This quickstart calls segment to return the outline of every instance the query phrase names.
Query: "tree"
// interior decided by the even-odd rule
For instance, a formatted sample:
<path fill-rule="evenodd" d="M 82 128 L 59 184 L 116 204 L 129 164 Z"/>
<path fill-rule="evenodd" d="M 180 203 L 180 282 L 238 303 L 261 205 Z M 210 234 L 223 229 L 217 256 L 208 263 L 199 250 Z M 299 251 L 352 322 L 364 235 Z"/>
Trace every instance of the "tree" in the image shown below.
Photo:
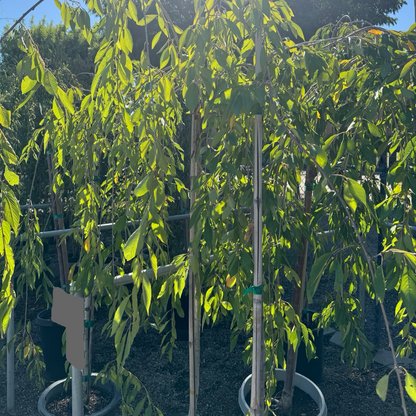
<path fill-rule="evenodd" d="M 2 74 L 0 81 L 0 95 L 4 106 L 15 109 L 12 118 L 11 129 L 8 136 L 17 154 L 20 154 L 44 116 L 44 112 L 52 103 L 50 96 L 44 89 L 33 91 L 22 98 L 22 92 L 26 92 L 29 80 L 28 75 L 24 68 L 16 70 L 16 65 L 25 55 L 24 45 L 19 46 L 19 42 L 23 35 L 24 28 L 8 35 L 0 45 L 0 70 Z M 39 53 L 45 65 L 55 76 L 60 84 L 66 89 L 73 85 L 86 91 L 90 88 L 94 67 L 93 59 L 97 46 L 96 40 L 90 46 L 78 29 L 67 33 L 62 23 L 55 26 L 44 20 L 35 25 L 32 23 L 29 27 L 30 36 L 39 49 Z M 36 163 L 33 158 L 28 158 L 28 164 L 20 164 L 19 169 L 22 178 L 19 188 L 19 199 L 24 203 L 29 194 Z M 39 177 L 40 181 L 31 195 L 37 203 L 48 198 L 48 180 L 47 175 L 43 175 Z M 38 167 L 39 172 L 47 172 L 47 166 L 45 158 L 41 157 Z M 19 108 L 20 103 L 26 99 L 31 94 L 31 100 L 25 105 Z M 21 86 L 22 79 L 26 82 Z"/>
<path fill-rule="evenodd" d="M 294 14 L 293 20 L 301 27 L 307 40 L 314 35 L 317 29 L 329 24 L 335 25 L 339 19 L 346 15 L 350 17 L 351 21 L 362 20 L 370 23 L 374 25 L 391 25 L 395 23 L 397 19 L 390 15 L 397 12 L 402 6 L 406 4 L 406 0 L 339 0 L 335 1 L 329 0 L 288 0 L 287 2 Z"/>
<path fill-rule="evenodd" d="M 54 164 L 65 172 L 77 190 L 76 211 L 73 234 L 81 249 L 79 267 L 73 276 L 75 289 L 111 304 L 107 329 L 115 339 L 117 359 L 102 369 L 126 395 L 132 384 L 136 393 L 137 379 L 123 366 L 140 327 L 153 313 L 156 325 L 163 328 L 162 313 L 169 296 L 176 305 L 185 285 L 187 267 L 199 276 L 196 300 L 204 313 L 203 322 L 214 322 L 231 310 L 234 328 L 254 333 L 265 341 L 265 357 L 257 347 L 256 363 L 262 388 L 262 367 L 267 369 L 267 401 L 273 393 L 273 368 L 286 363 L 282 342 L 289 342 L 295 351 L 302 339 L 311 353 L 310 332 L 302 322 L 297 308 L 284 298 L 280 278 L 299 283 L 300 277 L 287 257 L 289 247 L 305 248 L 306 239 L 313 249 L 313 262 L 307 287 L 307 299 L 311 301 L 325 271 L 334 279 L 334 297 L 321 312 L 321 324 L 328 325 L 332 320 L 342 329 L 349 360 L 358 364 L 369 360 L 369 346 L 362 331 L 360 302 L 356 297 L 357 281 L 361 279 L 369 295 L 381 305 L 387 330 L 389 326 L 383 305 L 386 289 L 398 290 L 397 321 L 407 320 L 400 352 L 408 355 L 415 340 L 409 330 L 416 313 L 415 243 L 409 224 L 415 220 L 415 139 L 413 135 L 415 89 L 413 85 L 415 58 L 405 49 L 414 51 L 415 31 L 398 34 L 376 28 L 339 25 L 334 39 L 328 26 L 320 32 L 322 39 L 297 44 L 280 36 L 280 30 L 288 27 L 302 38 L 302 30 L 292 21 L 286 2 L 232 0 L 225 14 L 222 1 L 195 1 L 196 23 L 181 32 L 158 10 L 157 24 L 167 37 L 159 68 L 149 64 L 150 38 L 138 62 L 130 59 L 134 41 L 127 25 L 129 19 L 140 25 L 135 5 L 131 1 L 107 0 L 105 14 L 100 0 L 87 3 L 105 18 L 105 33 L 97 53 L 94 79 L 87 94 L 73 86 L 64 91 L 33 48 L 29 48 L 31 89 L 41 84 L 54 100 L 45 114 L 42 138 L 54 148 Z M 190 264 L 186 254 L 177 257 L 167 269 L 177 271 L 166 277 L 159 273 L 158 265 L 167 261 L 166 247 L 168 240 L 165 224 L 172 195 L 185 189 L 176 172 L 183 168 L 183 154 L 175 139 L 177 125 L 182 121 L 183 101 L 190 112 L 198 111 L 199 149 L 195 155 L 202 165 L 193 181 L 194 200 L 191 221 L 195 231 Z M 258 150 L 260 175 L 255 177 L 262 190 L 262 231 L 256 240 L 264 256 L 254 259 L 251 241 L 252 223 L 242 208 L 253 204 L 253 150 L 261 129 L 254 120 L 263 120 L 263 148 Z M 381 196 L 375 176 L 379 156 L 388 148 L 401 154 L 389 173 L 387 199 Z M 389 262 L 385 271 L 366 250 L 365 239 L 371 225 L 382 231 L 385 249 L 376 255 Z M 115 252 L 132 267 L 133 290 L 113 287 Z M 66 17 L 65 26 L 76 25 L 90 41 L 89 21 L 81 10 L 57 1 Z M 315 185 L 307 183 L 308 206 L 300 204 L 301 173 L 306 162 L 320 172 Z M 99 224 L 103 219 L 115 222 L 111 244 L 106 247 L 100 236 Z M 253 321 L 252 292 L 264 315 L 264 333 Z M 406 408 L 396 353 L 388 334 L 405 415 Z M 319 221 L 327 213 L 333 246 L 329 247 Z M 260 393 L 252 403 L 253 414 L 262 415 L 264 404 Z M 102 156 L 110 166 L 101 180 L 95 173 Z M 406 391 L 415 398 L 414 379 L 406 372 Z M 150 2 L 141 2 L 146 30 Z M 141 222 L 131 235 L 126 224 L 129 219 Z M 129 393 L 123 403 L 124 411 L 132 412 Z M 253 282 L 253 268 L 258 267 L 260 281 Z M 387 216 L 392 215 L 393 228 L 384 223 Z M 328 123 L 336 133 L 326 138 Z M 149 260 L 143 257 L 144 246 L 149 247 Z M 152 413 L 152 404 L 148 396 L 148 413 Z M 248 341 L 246 356 L 250 356 L 251 345 Z M 172 329 L 170 343 L 174 345 L 175 335 Z M 313 170 L 307 181 L 316 177 Z"/>

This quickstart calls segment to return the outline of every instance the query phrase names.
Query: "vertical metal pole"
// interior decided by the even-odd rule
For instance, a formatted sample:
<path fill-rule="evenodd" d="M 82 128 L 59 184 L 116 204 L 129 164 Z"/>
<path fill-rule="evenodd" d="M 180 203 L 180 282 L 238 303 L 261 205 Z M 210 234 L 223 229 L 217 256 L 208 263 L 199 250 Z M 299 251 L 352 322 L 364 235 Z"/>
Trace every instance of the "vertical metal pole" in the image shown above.
<path fill-rule="evenodd" d="M 195 254 L 191 246 L 189 250 L 190 264 L 188 275 L 189 287 L 189 362 L 190 368 L 189 372 L 190 380 L 190 395 L 189 416 L 196 416 L 197 404 L 199 389 L 200 344 L 200 322 L 197 296 L 200 290 L 198 286 L 198 274 L 192 270 L 192 260 Z M 196 197 L 196 193 L 193 189 L 195 177 L 199 174 L 198 162 L 196 155 L 198 151 L 200 126 L 199 105 L 194 111 L 192 115 L 191 150 L 190 181 L 190 213 L 192 214 Z M 192 244 L 195 234 L 195 225 L 190 228 L 189 242 Z"/>
<path fill-rule="evenodd" d="M 90 378 L 91 372 L 91 359 L 90 350 L 91 342 L 90 344 L 91 331 L 91 327 L 84 327 L 84 351 L 85 367 L 83 371 L 84 379 L 83 387 L 84 401 L 86 405 L 89 403 L 90 390 L 91 382 Z M 90 293 L 84 300 L 84 322 L 89 322 L 91 319 L 91 312 L 92 294 Z"/>
<path fill-rule="evenodd" d="M 13 411 L 15 406 L 15 379 L 14 347 L 14 343 L 11 343 L 7 349 L 7 412 Z M 13 339 L 15 331 L 14 322 L 14 308 L 12 308 L 10 314 L 10 319 L 7 331 L 7 344 Z"/>
<path fill-rule="evenodd" d="M 71 366 L 72 380 L 72 416 L 84 416 L 84 411 L 83 390 L 83 382 L 82 371 L 78 370 L 73 366 Z M 71 288 L 71 292 L 74 296 L 78 297 L 82 297 L 81 291 L 79 291 L 74 294 L 73 292 L 74 288 L 73 282 L 70 287 Z"/>
<path fill-rule="evenodd" d="M 264 416 L 264 385 L 265 381 L 264 366 L 263 311 L 263 298 L 262 293 L 255 290 L 253 293 L 253 335 L 252 378 L 250 412 L 250 416 Z M 254 199 L 253 203 L 254 217 L 253 241 L 254 245 L 254 287 L 260 288 L 262 284 L 262 130 L 262 115 L 255 115 L 254 154 Z M 255 70 L 257 76 L 261 71 L 260 60 L 261 42 L 262 42 L 260 29 L 256 31 L 255 44 Z"/>

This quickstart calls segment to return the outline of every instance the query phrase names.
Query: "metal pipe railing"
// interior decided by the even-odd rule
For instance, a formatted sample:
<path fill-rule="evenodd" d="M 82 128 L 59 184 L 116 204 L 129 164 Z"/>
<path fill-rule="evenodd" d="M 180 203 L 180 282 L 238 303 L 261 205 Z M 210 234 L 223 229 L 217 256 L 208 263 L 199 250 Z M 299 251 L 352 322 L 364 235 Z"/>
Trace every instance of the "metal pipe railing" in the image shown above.
<path fill-rule="evenodd" d="M 20 205 L 20 209 L 23 210 L 28 209 L 31 207 L 37 209 L 45 209 L 51 207 L 51 204 L 49 203 L 44 203 L 40 204 L 30 204 Z"/>
<path fill-rule="evenodd" d="M 7 411 L 8 413 L 13 411 L 15 404 L 15 368 L 14 357 L 15 359 L 14 343 L 9 344 L 12 340 L 14 336 L 15 332 L 14 317 L 14 308 L 12 308 L 10 314 L 10 319 L 7 330 L 7 386 Z"/>
<path fill-rule="evenodd" d="M 53 238 L 70 232 L 74 230 L 74 228 L 67 228 L 69 229 L 56 230 L 40 232 L 39 237 L 43 239 L 49 238 Z M 168 222 L 183 220 L 189 218 L 191 214 L 182 214 L 178 215 L 169 216 L 167 219 Z M 108 230 L 113 227 L 114 223 L 107 223 L 98 225 L 99 230 Z M 130 221 L 125 224 L 127 225 L 135 225 L 140 223 L 140 219 L 135 221 Z"/>

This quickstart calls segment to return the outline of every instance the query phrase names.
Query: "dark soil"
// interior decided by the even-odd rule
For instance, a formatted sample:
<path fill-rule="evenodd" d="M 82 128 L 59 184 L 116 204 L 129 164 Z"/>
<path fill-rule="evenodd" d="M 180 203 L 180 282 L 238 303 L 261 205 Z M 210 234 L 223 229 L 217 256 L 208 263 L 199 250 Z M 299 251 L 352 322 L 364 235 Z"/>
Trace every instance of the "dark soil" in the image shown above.
<path fill-rule="evenodd" d="M 387 400 L 383 403 L 376 393 L 376 382 L 384 375 L 389 373 L 390 369 L 374 363 L 364 370 L 343 364 L 340 358 L 341 349 L 329 343 L 329 337 L 324 338 L 324 372 L 322 382 L 318 383 L 327 403 L 329 416 L 382 416 L 403 415 L 397 380 L 394 373 L 390 375 Z M 230 322 L 226 319 L 212 328 L 205 327 L 201 337 L 201 359 L 200 392 L 198 406 L 199 416 L 242 416 L 238 403 L 238 391 L 243 381 L 251 372 L 251 367 L 244 364 L 242 358 L 246 337 L 240 335 L 235 349 L 230 353 Z M 130 371 L 139 378 L 149 393 L 152 401 L 166 416 L 177 414 L 187 414 L 189 398 L 189 384 L 188 341 L 178 341 L 171 362 L 165 355 L 161 356 L 160 345 L 163 336 L 151 328 L 147 332 L 141 331 L 137 336 L 125 366 Z M 37 388 L 27 373 L 25 365 L 16 369 L 15 382 L 15 416 L 30 416 L 38 414 L 37 403 L 42 390 Z M 108 339 L 101 335 L 101 331 L 108 317 L 107 309 L 103 308 L 95 313 L 93 343 L 92 366 L 93 373 L 100 371 L 104 365 L 116 357 L 113 339 Z M 375 332 L 379 332 L 381 348 L 387 349 L 387 342 L 383 325 L 376 322 L 374 301 L 368 298 L 366 312 L 366 331 L 371 339 Z M 40 346 L 40 332 L 35 323 L 36 314 L 45 308 L 41 301 L 35 305 L 33 292 L 28 301 L 28 318 L 32 323 L 32 335 L 35 342 Z M 324 276 L 311 308 L 316 310 L 325 298 L 333 289 L 333 283 L 330 278 Z M 4 359 L 0 368 L 0 416 L 6 416 L 6 371 Z M 393 292 L 386 295 L 386 309 L 392 325 L 397 295 Z M 409 416 L 416 416 L 416 404 L 409 399 L 405 393 Z M 25 309 L 24 302 L 20 301 L 16 309 L 16 321 L 22 317 Z M 0 349 L 5 345 L 5 338 L 0 343 Z M 393 335 L 398 333 L 397 327 L 393 327 Z M 415 376 L 416 369 L 407 368 Z M 121 410 L 118 409 L 116 415 L 121 416 Z M 306 416 L 315 416 L 308 412 Z M 52 261 L 49 265 L 54 268 Z M 399 341 L 396 337 L 394 343 Z"/>
<path fill-rule="evenodd" d="M 300 389 L 295 386 L 293 395 L 292 416 L 310 416 L 319 414 L 319 407 L 311 397 Z M 281 414 L 280 408 L 280 404 L 281 394 L 283 390 L 283 382 L 278 382 L 276 389 L 277 393 L 272 399 L 272 404 L 269 409 L 277 416 Z M 246 403 L 250 403 L 251 394 L 246 395 Z"/>
<path fill-rule="evenodd" d="M 85 416 L 87 416 L 102 409 L 110 403 L 112 397 L 109 393 L 103 390 L 95 389 L 91 389 L 89 399 L 89 403 L 84 406 L 84 412 Z M 70 389 L 68 389 L 68 392 L 64 392 L 51 401 L 46 407 L 49 412 L 56 416 L 72 416 L 71 395 Z"/>

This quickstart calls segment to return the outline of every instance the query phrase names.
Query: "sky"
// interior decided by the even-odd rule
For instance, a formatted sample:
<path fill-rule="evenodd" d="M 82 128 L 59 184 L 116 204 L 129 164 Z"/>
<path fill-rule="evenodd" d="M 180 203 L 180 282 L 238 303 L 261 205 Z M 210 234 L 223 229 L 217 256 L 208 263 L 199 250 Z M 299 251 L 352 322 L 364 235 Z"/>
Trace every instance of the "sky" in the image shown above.
<path fill-rule="evenodd" d="M 3 28 L 7 23 L 12 24 L 14 19 L 17 19 L 38 1 L 36 0 L 0 0 L 0 34 L 4 32 Z M 55 23 L 61 23 L 60 11 L 55 5 L 53 0 L 45 0 L 40 5 L 25 18 L 25 22 L 29 24 L 30 18 L 33 15 L 35 19 L 35 23 L 42 19 L 45 15 L 47 22 L 53 21 Z M 402 7 L 400 11 L 392 16 L 398 18 L 397 24 L 393 27 L 385 27 L 388 28 L 398 30 L 407 30 L 414 21 L 414 4 L 413 0 L 407 0 L 408 4 Z"/>

